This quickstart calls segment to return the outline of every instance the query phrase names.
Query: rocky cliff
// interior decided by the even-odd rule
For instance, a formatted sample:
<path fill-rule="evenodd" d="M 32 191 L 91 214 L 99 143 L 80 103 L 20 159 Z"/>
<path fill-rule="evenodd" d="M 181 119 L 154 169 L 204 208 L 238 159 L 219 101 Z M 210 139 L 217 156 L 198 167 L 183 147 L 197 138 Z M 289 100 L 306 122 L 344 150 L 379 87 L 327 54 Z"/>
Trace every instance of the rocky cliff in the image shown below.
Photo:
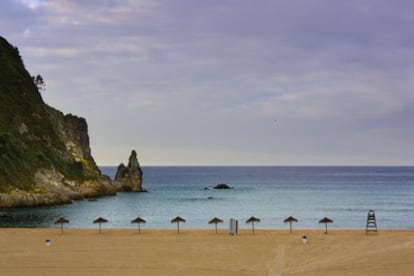
<path fill-rule="evenodd" d="M 61 112 L 45 104 L 32 78 L 25 68 L 17 48 L 9 44 L 4 38 L 0 37 L 0 207 L 47 205 L 67 203 L 73 199 L 110 194 L 115 194 L 116 188 L 110 179 L 101 174 L 91 154 L 87 124 L 85 119 L 72 115 L 65 115 Z"/>

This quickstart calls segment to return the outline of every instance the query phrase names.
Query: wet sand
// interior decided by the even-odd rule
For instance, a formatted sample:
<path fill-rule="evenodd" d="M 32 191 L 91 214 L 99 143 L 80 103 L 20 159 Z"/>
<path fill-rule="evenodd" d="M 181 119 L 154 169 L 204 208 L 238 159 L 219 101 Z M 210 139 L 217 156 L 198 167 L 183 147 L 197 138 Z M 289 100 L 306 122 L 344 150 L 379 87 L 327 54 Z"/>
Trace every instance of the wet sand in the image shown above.
<path fill-rule="evenodd" d="M 375 234 L 367 234 L 362 230 L 331 230 L 326 236 L 323 230 L 311 230 L 297 229 L 291 234 L 286 230 L 257 230 L 254 236 L 250 230 L 242 230 L 239 236 L 231 236 L 222 228 L 217 235 L 213 229 L 197 230 L 182 229 L 179 234 L 174 230 L 150 230 L 143 228 L 140 235 L 137 229 L 107 229 L 103 226 L 101 235 L 97 229 L 65 229 L 62 235 L 59 228 L 35 229 L 0 229 L 0 275 L 414 275 L 414 231 L 404 230 L 383 230 Z M 301 235 L 307 235 L 308 244 L 304 244 Z M 51 240 L 50 247 L 45 244 L 46 238 Z"/>

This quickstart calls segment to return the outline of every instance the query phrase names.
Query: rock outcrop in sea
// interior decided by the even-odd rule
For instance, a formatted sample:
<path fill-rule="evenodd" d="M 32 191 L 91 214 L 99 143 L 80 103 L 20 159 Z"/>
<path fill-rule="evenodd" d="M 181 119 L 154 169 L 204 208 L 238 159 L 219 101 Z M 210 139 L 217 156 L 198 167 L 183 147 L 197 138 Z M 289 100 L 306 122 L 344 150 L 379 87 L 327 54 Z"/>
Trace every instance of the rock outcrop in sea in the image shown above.
<path fill-rule="evenodd" d="M 5 39 L 0 36 L 0 180 L 0 207 L 6 207 L 52 205 L 68 203 L 75 199 L 105 195 L 114 195 L 119 189 L 109 177 L 102 175 L 91 154 L 87 123 L 85 119 L 71 114 L 66 115 L 44 103 L 38 88 L 34 83 L 32 78 L 25 68 L 17 47 L 12 46 Z M 139 174 L 139 170 L 131 174 Z M 141 187 L 141 183 L 136 187 Z"/>
<path fill-rule="evenodd" d="M 148 191 L 142 188 L 142 181 L 143 173 L 137 158 L 136 150 L 132 150 L 131 154 L 129 158 L 128 166 L 125 166 L 122 162 L 118 167 L 117 172 L 115 176 L 115 184 L 120 190 L 136 192 L 146 192 Z"/>
<path fill-rule="evenodd" d="M 231 189 L 233 188 L 228 185 L 224 183 L 220 183 L 213 187 L 215 189 Z"/>

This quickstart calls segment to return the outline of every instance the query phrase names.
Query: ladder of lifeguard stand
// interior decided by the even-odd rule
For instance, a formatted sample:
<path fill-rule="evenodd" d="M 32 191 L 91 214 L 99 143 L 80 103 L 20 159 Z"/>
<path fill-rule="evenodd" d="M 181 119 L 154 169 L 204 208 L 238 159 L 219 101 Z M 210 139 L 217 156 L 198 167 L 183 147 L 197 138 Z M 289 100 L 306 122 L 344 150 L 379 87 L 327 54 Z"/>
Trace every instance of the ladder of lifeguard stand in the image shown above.
<path fill-rule="evenodd" d="M 366 232 L 372 231 L 377 232 L 377 227 L 376 220 L 375 211 L 371 210 L 368 212 L 366 228 Z"/>

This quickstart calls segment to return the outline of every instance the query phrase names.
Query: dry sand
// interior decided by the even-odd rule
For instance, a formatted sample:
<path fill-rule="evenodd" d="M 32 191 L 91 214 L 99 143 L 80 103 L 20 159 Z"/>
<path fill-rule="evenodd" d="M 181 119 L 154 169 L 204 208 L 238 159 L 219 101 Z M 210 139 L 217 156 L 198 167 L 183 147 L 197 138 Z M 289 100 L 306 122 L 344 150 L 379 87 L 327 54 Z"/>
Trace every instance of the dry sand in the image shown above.
<path fill-rule="evenodd" d="M 226 230 L 221 230 L 216 235 L 213 229 L 205 230 L 181 230 L 180 235 L 173 230 L 151 230 L 143 229 L 140 235 L 136 229 L 110 230 L 103 227 L 101 235 L 97 229 L 65 229 L 62 235 L 58 229 L 0 229 L 0 275 L 414 275 L 414 231 L 399 231 L 390 230 L 368 235 L 362 230 L 331 230 L 327 236 L 320 230 L 296 230 L 291 234 L 286 230 L 257 230 L 254 236 L 251 231 L 243 230 L 238 237 L 229 236 Z M 308 244 L 302 244 L 302 234 L 308 235 Z M 44 245 L 46 238 L 51 240 L 51 246 Z"/>

